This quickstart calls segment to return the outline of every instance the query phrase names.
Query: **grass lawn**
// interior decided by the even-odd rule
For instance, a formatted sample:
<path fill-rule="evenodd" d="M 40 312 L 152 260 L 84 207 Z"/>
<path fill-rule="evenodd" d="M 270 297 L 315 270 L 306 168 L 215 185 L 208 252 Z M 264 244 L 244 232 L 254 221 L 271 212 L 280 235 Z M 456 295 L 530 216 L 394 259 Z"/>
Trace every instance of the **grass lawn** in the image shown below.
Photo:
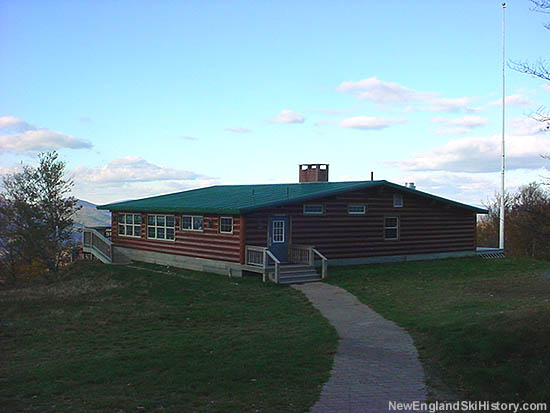
<path fill-rule="evenodd" d="M 35 281 L 7 290 L 0 290 L 0 410 L 73 411 L 121 410 L 128 411 L 271 411 L 307 411 L 318 397 L 322 385 L 328 378 L 337 341 L 337 334 L 328 323 L 307 301 L 305 297 L 292 289 L 245 278 L 238 279 L 184 270 L 174 270 L 180 277 L 151 271 L 166 268 L 143 264 L 141 269 L 80 261 L 55 280 L 49 282 Z"/>
<path fill-rule="evenodd" d="M 412 336 L 428 371 L 428 379 L 431 386 L 440 387 L 433 398 L 439 398 L 441 383 L 458 398 L 474 400 L 527 401 L 550 401 L 550 262 L 520 259 L 483 260 L 478 257 L 437 261 L 400 263 L 330 268 L 328 282 L 346 289 L 383 316 L 406 328 Z"/>

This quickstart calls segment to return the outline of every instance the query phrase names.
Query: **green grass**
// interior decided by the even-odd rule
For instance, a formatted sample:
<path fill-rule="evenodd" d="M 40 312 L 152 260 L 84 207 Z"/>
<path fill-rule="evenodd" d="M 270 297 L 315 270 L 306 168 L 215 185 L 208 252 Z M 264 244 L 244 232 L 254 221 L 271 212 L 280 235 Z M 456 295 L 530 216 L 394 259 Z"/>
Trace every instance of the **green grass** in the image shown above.
<path fill-rule="evenodd" d="M 477 257 L 451 260 L 385 264 L 330 268 L 328 282 L 346 289 L 383 316 L 406 328 L 413 337 L 428 372 L 429 383 L 437 390 L 432 397 L 436 399 L 443 389 L 458 397 L 474 400 L 527 401 L 550 401 L 550 262 L 520 259 L 481 260 Z"/>
<path fill-rule="evenodd" d="M 55 281 L 29 283 L 10 290 L 0 290 L 0 410 L 73 411 L 107 410 L 156 411 L 306 411 L 317 399 L 322 385 L 328 378 L 337 341 L 336 333 L 324 318 L 297 291 L 252 279 L 238 279 L 183 270 L 172 270 L 182 277 L 150 271 L 166 268 L 142 264 L 143 269 L 79 262 Z"/>

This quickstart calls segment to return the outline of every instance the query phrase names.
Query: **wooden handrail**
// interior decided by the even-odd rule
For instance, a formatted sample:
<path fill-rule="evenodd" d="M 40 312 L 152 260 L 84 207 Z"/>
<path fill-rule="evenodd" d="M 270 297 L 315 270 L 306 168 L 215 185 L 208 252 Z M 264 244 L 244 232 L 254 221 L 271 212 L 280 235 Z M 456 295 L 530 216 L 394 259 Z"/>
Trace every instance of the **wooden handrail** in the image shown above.
<path fill-rule="evenodd" d="M 112 254 L 112 242 L 95 229 L 91 228 L 83 228 L 82 231 L 83 235 L 82 244 L 84 248 L 89 248 L 102 262 L 107 263 L 111 263 L 113 259 Z"/>
<path fill-rule="evenodd" d="M 312 252 L 316 254 L 318 256 L 323 260 L 327 260 L 327 258 L 321 253 L 316 249 L 314 248 L 312 248 Z"/>
<path fill-rule="evenodd" d="M 322 261 L 321 270 L 321 278 L 323 279 L 326 277 L 327 273 L 327 261 L 328 261 L 326 257 L 316 249 L 312 247 L 311 251 L 316 255 L 320 257 Z"/>
<path fill-rule="evenodd" d="M 97 236 L 100 240 L 104 242 L 110 246 L 112 246 L 112 244 L 111 240 L 110 240 L 104 236 L 98 231 L 92 228 L 83 228 L 82 231 L 84 232 L 88 232 L 92 233 Z"/>
<path fill-rule="evenodd" d="M 280 261 L 270 250 L 266 248 L 264 251 L 264 258 L 265 256 L 264 263 L 264 269 L 266 268 L 267 264 L 267 257 L 271 258 L 274 261 L 275 265 L 275 282 L 279 284 L 279 280 L 280 270 L 279 266 L 281 262 Z M 265 279 L 265 274 L 264 277 Z"/>

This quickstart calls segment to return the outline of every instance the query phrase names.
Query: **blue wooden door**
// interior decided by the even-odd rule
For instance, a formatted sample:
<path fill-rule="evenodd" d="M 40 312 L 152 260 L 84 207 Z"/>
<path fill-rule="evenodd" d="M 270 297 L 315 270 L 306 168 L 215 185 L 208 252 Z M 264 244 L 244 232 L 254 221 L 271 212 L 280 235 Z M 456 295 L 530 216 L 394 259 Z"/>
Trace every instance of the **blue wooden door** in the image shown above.
<path fill-rule="evenodd" d="M 286 216 L 273 216 L 269 218 L 268 235 L 268 242 L 269 250 L 282 262 L 288 262 L 289 229 L 289 218 Z"/>

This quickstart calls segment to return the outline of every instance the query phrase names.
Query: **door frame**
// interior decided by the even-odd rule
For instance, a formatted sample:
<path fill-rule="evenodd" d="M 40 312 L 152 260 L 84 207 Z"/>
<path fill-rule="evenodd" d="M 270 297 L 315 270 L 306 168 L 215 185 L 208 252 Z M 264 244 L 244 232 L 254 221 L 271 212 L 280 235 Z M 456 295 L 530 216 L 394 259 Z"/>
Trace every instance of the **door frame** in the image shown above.
<path fill-rule="evenodd" d="M 271 224 L 272 220 L 276 220 L 278 218 L 284 218 L 287 222 L 288 230 L 285 235 L 287 240 L 286 243 L 289 248 L 292 241 L 292 220 L 290 214 L 280 213 L 275 213 L 267 216 L 266 244 L 268 249 L 271 247 L 270 239 L 272 228 Z"/>

